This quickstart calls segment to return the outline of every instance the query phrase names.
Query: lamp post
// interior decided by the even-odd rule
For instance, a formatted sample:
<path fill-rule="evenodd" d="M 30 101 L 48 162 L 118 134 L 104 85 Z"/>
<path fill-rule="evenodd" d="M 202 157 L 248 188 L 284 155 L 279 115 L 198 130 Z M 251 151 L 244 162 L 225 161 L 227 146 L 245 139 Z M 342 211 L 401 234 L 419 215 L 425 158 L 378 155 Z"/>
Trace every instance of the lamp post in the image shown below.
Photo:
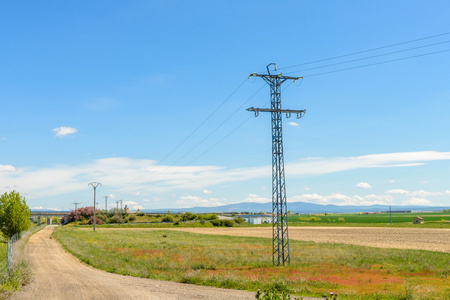
<path fill-rule="evenodd" d="M 96 216 L 95 217 L 96 200 L 96 188 L 100 185 L 102 184 L 98 182 L 92 182 L 87 185 L 90 186 L 88 185 L 92 186 L 94 189 L 94 211 L 93 226 L 93 230 L 95 233 Z"/>

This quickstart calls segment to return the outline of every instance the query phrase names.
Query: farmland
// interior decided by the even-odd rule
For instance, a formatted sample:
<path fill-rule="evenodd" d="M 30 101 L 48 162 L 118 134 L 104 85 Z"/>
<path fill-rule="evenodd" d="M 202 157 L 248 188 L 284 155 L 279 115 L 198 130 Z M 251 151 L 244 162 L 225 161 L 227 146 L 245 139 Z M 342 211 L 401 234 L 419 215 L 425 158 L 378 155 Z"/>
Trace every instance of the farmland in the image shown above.
<path fill-rule="evenodd" d="M 272 267 L 271 254 L 271 239 L 264 238 L 223 236 L 164 230 L 122 230 L 106 229 L 95 232 L 70 228 L 58 228 L 54 234 L 67 250 L 83 261 L 93 266 L 107 271 L 126 275 L 167 280 L 204 285 L 255 291 L 259 288 L 274 286 L 297 295 L 324 296 L 331 290 L 340 294 L 340 299 L 447 299 L 450 291 L 447 283 L 450 273 L 449 254 L 430 251 L 387 249 L 330 243 L 317 243 L 291 240 L 291 266 L 283 268 Z"/>
<path fill-rule="evenodd" d="M 355 226 L 364 226 L 368 225 L 373 226 L 382 226 L 415 227 L 421 226 L 424 227 L 433 227 L 450 228 L 450 212 L 422 212 L 420 213 L 392 213 L 392 225 L 390 224 L 391 218 L 389 213 L 369 214 L 304 214 L 296 215 L 292 214 L 288 216 L 288 221 L 293 225 L 325 225 L 329 226 L 331 225 L 344 226 L 348 225 Z M 412 224 L 413 219 L 418 216 L 424 218 L 425 224 Z"/>

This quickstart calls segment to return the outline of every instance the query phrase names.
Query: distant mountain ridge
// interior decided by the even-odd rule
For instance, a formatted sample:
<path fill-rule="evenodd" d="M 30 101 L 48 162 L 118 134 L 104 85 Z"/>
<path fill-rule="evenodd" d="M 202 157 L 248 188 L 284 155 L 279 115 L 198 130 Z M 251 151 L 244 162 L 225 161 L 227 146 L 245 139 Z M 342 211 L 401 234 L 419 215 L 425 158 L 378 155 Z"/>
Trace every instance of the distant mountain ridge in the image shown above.
<path fill-rule="evenodd" d="M 174 213 L 180 212 L 203 213 L 221 212 L 225 213 L 230 212 L 248 212 L 252 213 L 265 212 L 272 212 L 272 202 L 264 203 L 243 202 L 239 203 L 213 207 L 198 207 L 175 209 L 168 208 L 166 209 L 143 209 L 139 211 L 150 213 L 167 213 L 167 211 Z M 389 205 L 354 206 L 342 206 L 330 204 L 324 205 L 302 202 L 291 202 L 287 204 L 287 209 L 293 213 L 345 213 L 368 212 L 372 212 L 389 211 Z M 450 208 L 450 206 L 400 206 L 392 205 L 392 211 L 403 211 L 407 210 L 416 211 L 439 211 Z"/>

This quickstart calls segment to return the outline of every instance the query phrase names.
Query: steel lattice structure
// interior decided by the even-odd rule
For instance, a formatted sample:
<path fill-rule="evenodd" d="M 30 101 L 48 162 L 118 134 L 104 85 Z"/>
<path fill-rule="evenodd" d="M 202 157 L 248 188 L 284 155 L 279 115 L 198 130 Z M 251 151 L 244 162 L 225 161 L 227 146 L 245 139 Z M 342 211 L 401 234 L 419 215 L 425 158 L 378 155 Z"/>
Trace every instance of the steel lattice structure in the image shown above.
<path fill-rule="evenodd" d="M 284 161 L 282 134 L 282 113 L 286 113 L 288 119 L 292 113 L 297 114 L 297 118 L 301 118 L 304 114 L 306 110 L 283 110 L 281 106 L 281 86 L 285 81 L 290 80 L 295 81 L 303 77 L 291 77 L 280 74 L 274 75 L 270 74 L 269 66 L 273 64 L 276 71 L 276 65 L 272 63 L 267 66 L 267 74 L 259 74 L 253 73 L 248 77 L 261 77 L 270 87 L 271 105 L 270 109 L 250 107 L 246 111 L 254 111 L 257 117 L 260 112 L 271 112 L 272 136 L 272 206 L 273 256 L 273 265 L 280 266 L 290 265 L 289 241 L 287 215 L 286 192 L 285 180 Z"/>

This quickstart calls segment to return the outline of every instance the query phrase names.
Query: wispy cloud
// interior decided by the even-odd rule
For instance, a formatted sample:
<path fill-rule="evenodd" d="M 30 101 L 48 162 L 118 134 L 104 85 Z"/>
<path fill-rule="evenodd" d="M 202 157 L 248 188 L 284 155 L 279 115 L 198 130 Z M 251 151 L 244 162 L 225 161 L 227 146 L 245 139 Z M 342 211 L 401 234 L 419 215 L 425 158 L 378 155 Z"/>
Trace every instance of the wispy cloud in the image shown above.
<path fill-rule="evenodd" d="M 109 192 L 117 193 L 125 193 L 131 195 L 139 192 L 140 195 L 151 194 L 181 190 L 202 190 L 210 191 L 209 187 L 225 183 L 239 182 L 271 176 L 271 166 L 266 166 L 230 169 L 219 166 L 191 166 L 187 167 L 156 165 L 155 161 L 134 159 L 123 157 L 116 157 L 96 160 L 87 164 L 68 166 L 61 165 L 38 169 L 30 168 L 19 168 L 9 165 L 0 167 L 0 181 L 10 186 L 16 185 L 21 187 L 22 192 L 28 193 L 28 197 L 37 198 L 71 193 L 86 190 L 86 182 L 97 181 L 103 183 L 105 190 L 107 185 Z M 409 167 L 424 164 L 429 161 L 450 160 L 450 152 L 440 152 L 429 151 L 419 152 L 380 154 L 352 157 L 322 158 L 310 158 L 286 164 L 286 176 L 303 176 L 318 175 L 351 170 L 369 168 L 392 167 Z M 399 193 L 399 190 L 389 190 L 387 194 Z M 423 192 L 417 191 L 413 196 L 423 196 Z"/>
<path fill-rule="evenodd" d="M 298 127 L 300 125 L 298 123 L 294 122 L 288 122 L 287 124 L 294 127 Z"/>
<path fill-rule="evenodd" d="M 70 127 L 63 127 L 65 126 L 53 129 L 54 133 L 55 131 L 55 136 L 60 137 L 70 134 L 76 133 L 77 131 L 77 129 Z"/>

